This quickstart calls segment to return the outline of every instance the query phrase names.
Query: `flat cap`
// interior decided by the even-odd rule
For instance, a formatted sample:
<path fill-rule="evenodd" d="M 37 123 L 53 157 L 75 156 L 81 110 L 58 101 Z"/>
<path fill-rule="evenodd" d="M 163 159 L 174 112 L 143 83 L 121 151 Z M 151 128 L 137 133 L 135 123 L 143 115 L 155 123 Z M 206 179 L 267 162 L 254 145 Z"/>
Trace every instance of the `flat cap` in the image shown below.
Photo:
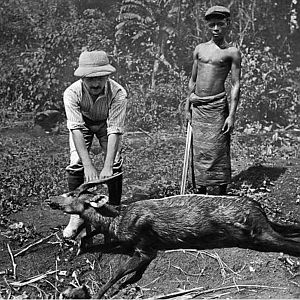
<path fill-rule="evenodd" d="M 206 20 L 214 16 L 219 16 L 228 17 L 230 16 L 230 12 L 229 9 L 223 6 L 212 6 L 207 10 L 205 14 L 205 18 Z"/>

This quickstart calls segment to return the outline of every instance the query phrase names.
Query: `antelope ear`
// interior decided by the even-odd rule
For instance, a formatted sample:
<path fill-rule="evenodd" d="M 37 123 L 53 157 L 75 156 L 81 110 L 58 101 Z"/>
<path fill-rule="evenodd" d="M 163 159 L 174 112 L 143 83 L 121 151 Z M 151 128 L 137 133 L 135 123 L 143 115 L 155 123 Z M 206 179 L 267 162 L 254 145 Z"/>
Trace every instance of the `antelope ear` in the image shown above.
<path fill-rule="evenodd" d="M 95 208 L 99 208 L 106 204 L 108 202 L 109 198 L 108 196 L 104 195 L 97 195 L 93 197 L 89 200 L 88 201 L 89 205 Z"/>

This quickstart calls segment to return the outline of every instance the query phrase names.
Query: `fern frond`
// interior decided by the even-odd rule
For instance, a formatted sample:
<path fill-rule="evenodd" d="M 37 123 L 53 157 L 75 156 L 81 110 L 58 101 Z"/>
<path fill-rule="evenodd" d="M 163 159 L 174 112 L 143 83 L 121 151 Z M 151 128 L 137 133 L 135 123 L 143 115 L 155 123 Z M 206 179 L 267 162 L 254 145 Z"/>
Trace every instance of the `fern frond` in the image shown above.
<path fill-rule="evenodd" d="M 162 26 L 161 30 L 165 31 L 166 32 L 170 35 L 174 34 L 176 31 L 173 27 L 167 26 Z"/>
<path fill-rule="evenodd" d="M 144 22 L 144 18 L 139 15 L 140 14 L 132 13 L 123 13 L 119 15 L 119 19 L 121 22 L 124 21 L 135 20 L 142 23 Z"/>
<path fill-rule="evenodd" d="M 132 37 L 132 40 L 135 41 L 142 37 L 143 36 L 148 32 L 146 31 L 140 31 Z"/>

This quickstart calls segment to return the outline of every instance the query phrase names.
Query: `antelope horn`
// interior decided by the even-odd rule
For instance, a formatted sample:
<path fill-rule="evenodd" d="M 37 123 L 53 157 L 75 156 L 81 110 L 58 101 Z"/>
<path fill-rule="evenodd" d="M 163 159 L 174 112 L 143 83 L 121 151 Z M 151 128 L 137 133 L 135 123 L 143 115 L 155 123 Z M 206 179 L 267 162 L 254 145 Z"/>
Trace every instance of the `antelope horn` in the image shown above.
<path fill-rule="evenodd" d="M 119 172 L 114 174 L 110 177 L 104 178 L 103 179 L 99 179 L 97 180 L 84 183 L 79 187 L 79 195 L 84 192 L 90 188 L 98 185 L 107 183 L 112 182 L 117 179 L 117 178 L 123 174 L 123 172 Z"/>

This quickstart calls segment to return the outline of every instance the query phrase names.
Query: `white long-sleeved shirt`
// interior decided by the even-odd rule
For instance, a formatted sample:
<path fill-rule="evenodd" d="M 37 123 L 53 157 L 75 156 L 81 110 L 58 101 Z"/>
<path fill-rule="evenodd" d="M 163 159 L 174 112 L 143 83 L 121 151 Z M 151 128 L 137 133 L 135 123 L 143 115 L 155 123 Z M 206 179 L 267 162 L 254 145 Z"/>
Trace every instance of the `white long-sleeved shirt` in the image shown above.
<path fill-rule="evenodd" d="M 95 125 L 106 120 L 107 124 L 107 134 L 118 133 L 124 134 L 124 125 L 126 112 L 127 98 L 127 94 L 124 88 L 117 82 L 109 78 L 106 84 L 104 95 L 99 96 L 95 101 L 93 101 L 81 79 L 70 85 L 64 92 L 63 98 L 67 119 L 67 126 L 69 130 L 78 129 L 82 129 L 87 125 L 84 119 L 88 119 Z"/>

